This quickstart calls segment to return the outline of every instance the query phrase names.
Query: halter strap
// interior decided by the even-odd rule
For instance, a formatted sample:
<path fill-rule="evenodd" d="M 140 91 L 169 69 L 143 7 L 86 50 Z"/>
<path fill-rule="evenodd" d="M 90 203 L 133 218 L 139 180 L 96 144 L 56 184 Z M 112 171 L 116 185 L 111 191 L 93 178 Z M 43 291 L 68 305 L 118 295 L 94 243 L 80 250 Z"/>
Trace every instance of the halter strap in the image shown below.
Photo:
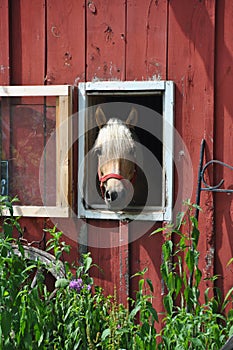
<path fill-rule="evenodd" d="M 103 199 L 104 197 L 104 183 L 110 179 L 116 179 L 121 181 L 123 180 L 127 180 L 122 175 L 114 173 L 110 173 L 110 174 L 105 175 L 101 177 L 99 174 L 100 188 L 102 196 Z M 129 181 L 133 184 L 135 182 L 136 176 L 136 168 L 135 166 L 134 174 L 131 180 Z"/>

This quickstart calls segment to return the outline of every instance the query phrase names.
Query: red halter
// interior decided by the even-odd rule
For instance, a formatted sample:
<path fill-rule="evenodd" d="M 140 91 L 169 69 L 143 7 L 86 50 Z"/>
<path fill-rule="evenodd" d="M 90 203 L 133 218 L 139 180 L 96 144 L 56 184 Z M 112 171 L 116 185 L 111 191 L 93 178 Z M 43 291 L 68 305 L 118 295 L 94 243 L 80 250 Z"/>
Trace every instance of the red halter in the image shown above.
<path fill-rule="evenodd" d="M 122 181 L 127 180 L 122 175 L 114 173 L 110 173 L 110 174 L 105 175 L 101 177 L 99 173 L 100 188 L 102 196 L 103 199 L 104 197 L 104 183 L 110 179 L 116 179 Z M 135 166 L 134 174 L 131 180 L 129 181 L 133 184 L 135 182 L 136 176 L 136 168 Z"/>

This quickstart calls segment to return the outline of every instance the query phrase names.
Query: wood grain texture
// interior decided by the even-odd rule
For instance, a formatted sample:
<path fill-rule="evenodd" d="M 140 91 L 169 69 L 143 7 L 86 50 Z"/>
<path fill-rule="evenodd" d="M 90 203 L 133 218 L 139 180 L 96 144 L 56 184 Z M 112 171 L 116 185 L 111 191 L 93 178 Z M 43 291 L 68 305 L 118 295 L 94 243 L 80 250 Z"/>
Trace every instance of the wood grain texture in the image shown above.
<path fill-rule="evenodd" d="M 78 84 L 78 82 L 85 80 L 85 0 L 67 0 L 66 2 L 53 0 L 49 0 L 47 3 L 47 21 L 46 25 L 47 45 L 47 59 L 46 84 Z"/>
<path fill-rule="evenodd" d="M 10 27 L 11 39 L 10 44 L 11 64 L 12 68 L 11 75 L 11 85 L 43 85 L 45 76 L 45 50 L 46 46 L 45 23 L 45 0 L 39 0 L 31 1 L 23 0 L 21 1 L 15 1 L 11 2 L 10 13 L 10 19 L 11 23 Z"/>
<path fill-rule="evenodd" d="M 214 113 L 214 75 L 215 63 L 214 59 L 215 41 L 215 1 L 206 1 L 202 2 L 195 0 L 184 2 L 179 0 L 169 2 L 168 65 L 168 79 L 174 80 L 176 84 L 176 117 L 175 126 L 186 145 L 191 156 L 193 166 L 194 178 L 196 181 L 199 161 L 199 152 L 201 140 L 204 136 L 208 144 L 207 151 L 207 158 L 211 159 L 213 155 Z M 201 206 L 203 207 L 205 217 L 200 218 L 200 229 L 202 233 L 200 246 L 202 259 L 201 262 L 203 272 L 206 277 L 211 276 L 214 271 L 214 248 L 213 215 L 213 197 L 211 193 L 202 194 Z M 192 186 L 195 191 L 197 182 L 190 183 L 189 178 L 183 176 L 182 183 L 176 177 L 176 192 L 181 194 L 179 200 L 185 200 L 185 185 Z M 183 148 L 175 146 L 175 152 L 176 166 L 179 166 L 179 158 Z M 209 173 L 210 181 L 212 180 L 213 174 Z"/>
<path fill-rule="evenodd" d="M 125 25 L 125 1 L 121 0 L 106 1 L 97 0 L 86 3 L 86 16 L 87 20 L 86 43 L 86 61 L 87 65 L 86 72 L 86 77 L 87 81 L 98 80 L 125 80 L 125 44 L 126 40 Z"/>
<path fill-rule="evenodd" d="M 0 29 L 0 85 L 9 85 L 10 81 L 10 45 L 9 32 L 10 28 L 9 19 L 9 0 L 0 0 L 0 10 L 1 14 Z"/>
<path fill-rule="evenodd" d="M 215 158 L 233 166 L 233 159 L 232 155 L 233 145 L 233 116 L 232 112 L 233 108 L 232 90 L 233 72 L 232 68 L 233 56 L 233 44 L 232 40 L 233 26 L 232 18 L 233 12 L 233 5 L 232 1 L 226 0 L 217 3 L 216 18 L 217 29 L 216 34 L 216 57 L 215 94 L 216 98 L 215 105 L 215 127 L 214 148 Z M 232 264 L 227 269 L 226 265 L 233 255 L 233 199 L 233 194 L 216 194 L 215 199 L 215 214 L 216 246 L 215 273 L 225 277 L 218 280 L 217 284 L 225 294 L 232 286 Z M 233 172 L 226 168 L 215 167 L 214 182 L 218 183 L 220 179 L 224 179 L 224 188 L 233 188 Z"/>
<path fill-rule="evenodd" d="M 167 20 L 168 22 L 167 9 L 168 4 L 166 0 L 158 1 L 148 0 L 144 1 L 136 0 L 129 0 L 127 3 L 127 30 L 126 61 L 126 80 L 155 80 L 166 79 L 166 68 L 167 46 Z"/>

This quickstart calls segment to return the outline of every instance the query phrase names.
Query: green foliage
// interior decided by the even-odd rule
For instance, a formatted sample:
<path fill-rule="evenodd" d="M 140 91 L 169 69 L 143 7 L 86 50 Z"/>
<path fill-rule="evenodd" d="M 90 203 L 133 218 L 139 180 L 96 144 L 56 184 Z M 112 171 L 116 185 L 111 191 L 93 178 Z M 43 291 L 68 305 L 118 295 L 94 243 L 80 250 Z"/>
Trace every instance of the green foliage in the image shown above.
<path fill-rule="evenodd" d="M 129 299 L 129 308 L 117 302 L 117 295 L 106 297 L 100 287 L 94 285 L 94 281 L 90 276 L 90 269 L 95 268 L 90 253 L 84 254 L 82 264 L 72 268 L 75 273 L 71 273 L 71 268 L 65 261 L 65 277 L 57 280 L 53 292 L 48 292 L 44 278 L 44 271 L 49 267 L 40 261 L 32 261 L 27 258 L 20 241 L 12 238 L 12 233 L 14 229 L 20 232 L 19 219 L 11 216 L 2 219 L 0 239 L 0 349 L 8 350 L 21 349 L 77 349 L 81 350 L 94 349 L 138 350 L 201 349 L 220 349 L 227 339 L 233 332 L 233 313 L 232 309 L 226 317 L 222 313 L 232 299 L 232 288 L 222 301 L 219 289 L 214 289 L 214 297 L 209 297 L 210 288 L 206 290 L 204 305 L 199 302 L 200 292 L 199 288 L 202 277 L 198 264 L 199 255 L 198 248 L 199 233 L 197 221 L 192 214 L 193 207 L 188 202 L 188 210 L 186 215 L 182 214 L 178 218 L 176 227 L 169 226 L 155 232 L 159 233 L 163 231 L 166 238 L 162 248 L 163 260 L 161 267 L 161 274 L 166 287 L 166 292 L 163 298 L 165 312 L 164 317 L 164 326 L 159 334 L 155 333 L 158 320 L 158 315 L 152 305 L 154 294 L 154 290 L 151 280 L 144 278 L 147 268 L 133 276 L 139 278 L 138 290 L 134 299 Z M 48 230 L 52 238 L 47 243 L 47 250 L 54 254 L 56 267 L 60 267 L 60 260 L 66 260 L 64 255 L 69 253 L 69 248 L 62 239 L 62 233 L 53 228 Z M 0 198 L 1 211 L 8 207 L 12 215 L 12 202 L 7 198 Z M 20 253 L 16 253 L 15 245 Z M 36 283 L 32 283 L 36 277 Z"/>
<path fill-rule="evenodd" d="M 164 228 L 156 230 L 153 234 L 164 233 L 165 241 L 162 247 L 163 261 L 161 265 L 161 274 L 166 287 L 166 292 L 163 298 L 165 312 L 165 316 L 163 321 L 165 325 L 158 336 L 163 340 L 158 345 L 158 349 L 180 349 L 184 350 L 193 349 L 220 349 L 226 341 L 227 337 L 233 333 L 233 314 L 231 310 L 226 317 L 223 314 L 228 303 L 232 302 L 233 288 L 230 289 L 223 301 L 222 300 L 220 290 L 214 287 L 212 293 L 214 297 L 208 297 L 209 289 L 206 290 L 204 304 L 200 304 L 200 284 L 203 277 L 198 265 L 199 259 L 198 243 L 200 234 L 198 227 L 198 223 L 192 212 L 196 207 L 187 201 L 187 211 L 178 215 L 176 226 L 170 225 Z M 215 280 L 219 276 L 215 276 L 211 279 Z"/>
<path fill-rule="evenodd" d="M 135 300 L 130 300 L 131 306 L 130 310 L 117 302 L 117 295 L 105 297 L 103 291 L 99 286 L 94 286 L 94 282 L 89 273 L 90 269 L 96 266 L 92 263 L 92 259 L 89 253 L 83 255 L 83 263 L 75 267 L 75 275 L 72 275 L 71 270 L 66 262 L 66 277 L 57 279 L 54 292 L 47 291 L 43 272 L 49 267 L 40 261 L 32 261 L 27 258 L 20 241 L 12 238 L 13 228 L 16 227 L 20 233 L 19 218 L 13 218 L 12 202 L 5 198 L 1 203 L 2 212 L 8 206 L 11 215 L 2 219 L 0 242 L 0 349 L 81 349 L 154 349 L 156 342 L 156 333 L 154 325 L 157 320 L 157 314 L 152 305 L 152 298 L 153 286 L 149 279 L 139 281 L 139 288 Z M 56 268 L 60 267 L 59 261 L 64 259 L 64 253 L 69 254 L 69 248 L 62 240 L 62 232 L 57 231 L 56 227 L 47 230 L 51 236 L 47 243 L 47 251 L 52 252 L 56 261 Z M 150 293 L 144 295 L 145 285 L 149 287 Z M 19 255 L 13 247 L 17 247 Z M 32 283 L 36 275 L 36 283 Z"/>

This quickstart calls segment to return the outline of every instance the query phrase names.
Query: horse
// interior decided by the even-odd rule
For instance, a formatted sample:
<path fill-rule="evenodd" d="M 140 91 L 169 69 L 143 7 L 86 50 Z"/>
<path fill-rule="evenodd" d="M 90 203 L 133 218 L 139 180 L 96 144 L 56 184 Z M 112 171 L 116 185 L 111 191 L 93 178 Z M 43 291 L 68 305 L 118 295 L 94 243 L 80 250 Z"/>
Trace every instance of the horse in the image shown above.
<path fill-rule="evenodd" d="M 137 156 L 137 147 L 135 137 L 132 126 L 136 125 L 138 118 L 138 112 L 133 106 L 125 122 L 117 118 L 110 118 L 108 121 L 102 108 L 98 106 L 95 113 L 96 122 L 99 129 L 97 137 L 93 147 L 93 151 L 97 158 L 97 173 L 101 196 L 106 204 L 108 210 L 117 212 L 126 208 L 132 200 L 134 193 L 134 186 L 133 188 L 137 173 L 137 164 L 136 160 Z"/>

